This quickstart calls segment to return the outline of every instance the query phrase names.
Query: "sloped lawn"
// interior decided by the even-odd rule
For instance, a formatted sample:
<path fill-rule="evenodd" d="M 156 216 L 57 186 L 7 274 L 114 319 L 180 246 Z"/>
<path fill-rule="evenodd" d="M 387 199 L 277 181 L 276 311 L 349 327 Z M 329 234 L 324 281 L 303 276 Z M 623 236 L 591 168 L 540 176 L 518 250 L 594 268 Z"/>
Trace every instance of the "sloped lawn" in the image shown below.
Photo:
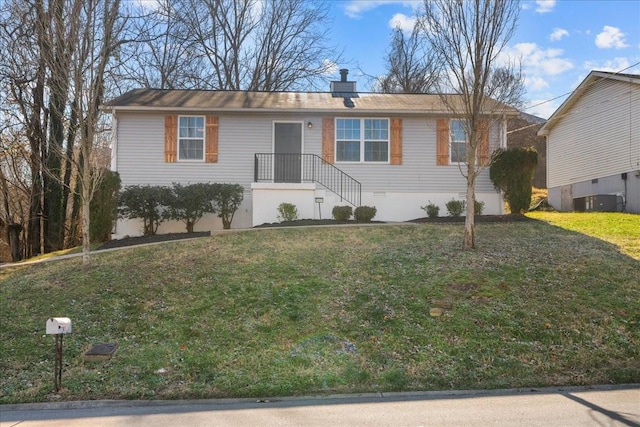
<path fill-rule="evenodd" d="M 540 221 L 478 224 L 476 251 L 461 251 L 463 224 L 433 224 L 267 229 L 217 235 L 189 241 L 96 254 L 91 271 L 82 271 L 79 258 L 0 270 L 0 320 L 4 326 L 0 333 L 0 403 L 88 399 L 160 399 L 222 397 L 267 397 L 291 395 L 406 390 L 480 389 L 640 382 L 640 261 L 622 253 L 615 244 Z M 54 339 L 43 334 L 49 316 L 67 316 L 73 320 L 73 334 L 65 338 L 63 388 L 58 395 L 53 395 Z M 95 343 L 118 343 L 116 356 L 105 362 L 83 362 L 82 353 Z"/>

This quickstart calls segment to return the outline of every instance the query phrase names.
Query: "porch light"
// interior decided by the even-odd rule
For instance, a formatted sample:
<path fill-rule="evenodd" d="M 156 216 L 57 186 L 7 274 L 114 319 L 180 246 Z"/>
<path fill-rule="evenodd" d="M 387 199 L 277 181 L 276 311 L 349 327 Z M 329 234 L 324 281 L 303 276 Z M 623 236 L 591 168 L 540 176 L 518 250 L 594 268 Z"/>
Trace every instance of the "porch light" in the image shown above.
<path fill-rule="evenodd" d="M 307 124 L 307 126 L 310 130 L 313 126 L 312 121 L 311 123 L 310 120 Z"/>

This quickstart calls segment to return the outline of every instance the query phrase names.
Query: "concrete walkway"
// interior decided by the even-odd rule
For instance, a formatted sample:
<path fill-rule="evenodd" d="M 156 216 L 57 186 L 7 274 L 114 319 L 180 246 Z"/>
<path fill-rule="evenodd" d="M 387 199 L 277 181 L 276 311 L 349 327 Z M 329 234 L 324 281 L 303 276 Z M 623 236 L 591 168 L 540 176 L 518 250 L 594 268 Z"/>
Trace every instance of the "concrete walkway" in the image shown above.
<path fill-rule="evenodd" d="M 589 388 L 581 387 L 514 390 L 405 393 L 394 393 L 298 398 L 278 398 L 270 400 L 230 399 L 191 401 L 104 401 L 70 402 L 0 406 L 0 427 L 77 427 L 100 426 L 108 427 L 123 426 L 147 427 L 190 426 L 348 426 L 352 427 L 365 426 L 561 426 L 640 426 L 640 384 Z"/>

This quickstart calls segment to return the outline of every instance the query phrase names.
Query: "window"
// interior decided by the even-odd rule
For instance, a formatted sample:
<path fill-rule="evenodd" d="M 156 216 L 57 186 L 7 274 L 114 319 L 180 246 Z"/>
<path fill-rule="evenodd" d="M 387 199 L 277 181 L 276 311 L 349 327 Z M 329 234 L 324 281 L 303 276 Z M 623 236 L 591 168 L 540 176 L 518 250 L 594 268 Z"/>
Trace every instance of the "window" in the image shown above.
<path fill-rule="evenodd" d="M 178 156 L 179 160 L 204 160 L 204 147 L 205 143 L 204 136 L 204 116 L 180 116 L 179 121 L 178 146 Z"/>
<path fill-rule="evenodd" d="M 389 158 L 389 119 L 354 119 L 338 118 L 336 121 L 336 162 L 388 162 Z"/>
<path fill-rule="evenodd" d="M 459 120 L 451 120 L 450 141 L 450 163 L 461 163 L 466 161 L 466 134 L 463 122 Z"/>

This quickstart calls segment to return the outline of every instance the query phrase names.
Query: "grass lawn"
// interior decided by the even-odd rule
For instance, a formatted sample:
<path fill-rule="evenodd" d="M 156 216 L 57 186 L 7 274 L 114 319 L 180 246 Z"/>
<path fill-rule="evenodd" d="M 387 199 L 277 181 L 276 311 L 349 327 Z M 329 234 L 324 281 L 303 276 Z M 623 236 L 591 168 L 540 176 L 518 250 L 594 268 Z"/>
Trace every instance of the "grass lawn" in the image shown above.
<path fill-rule="evenodd" d="M 461 251 L 463 224 L 432 224 L 349 227 L 264 229 L 217 235 L 196 240 L 96 254 L 92 270 L 82 271 L 80 258 L 0 270 L 0 403 L 87 399 L 148 399 L 244 397 L 410 390 L 480 389 L 640 382 L 640 257 L 637 249 L 640 216 L 607 214 L 597 217 L 536 213 L 537 221 L 477 225 L 476 251 Z M 53 395 L 54 339 L 43 334 L 49 316 L 67 316 L 73 320 L 73 333 L 64 339 L 63 390 Z M 83 362 L 82 353 L 96 343 L 117 343 L 119 347 L 111 361 Z"/>

